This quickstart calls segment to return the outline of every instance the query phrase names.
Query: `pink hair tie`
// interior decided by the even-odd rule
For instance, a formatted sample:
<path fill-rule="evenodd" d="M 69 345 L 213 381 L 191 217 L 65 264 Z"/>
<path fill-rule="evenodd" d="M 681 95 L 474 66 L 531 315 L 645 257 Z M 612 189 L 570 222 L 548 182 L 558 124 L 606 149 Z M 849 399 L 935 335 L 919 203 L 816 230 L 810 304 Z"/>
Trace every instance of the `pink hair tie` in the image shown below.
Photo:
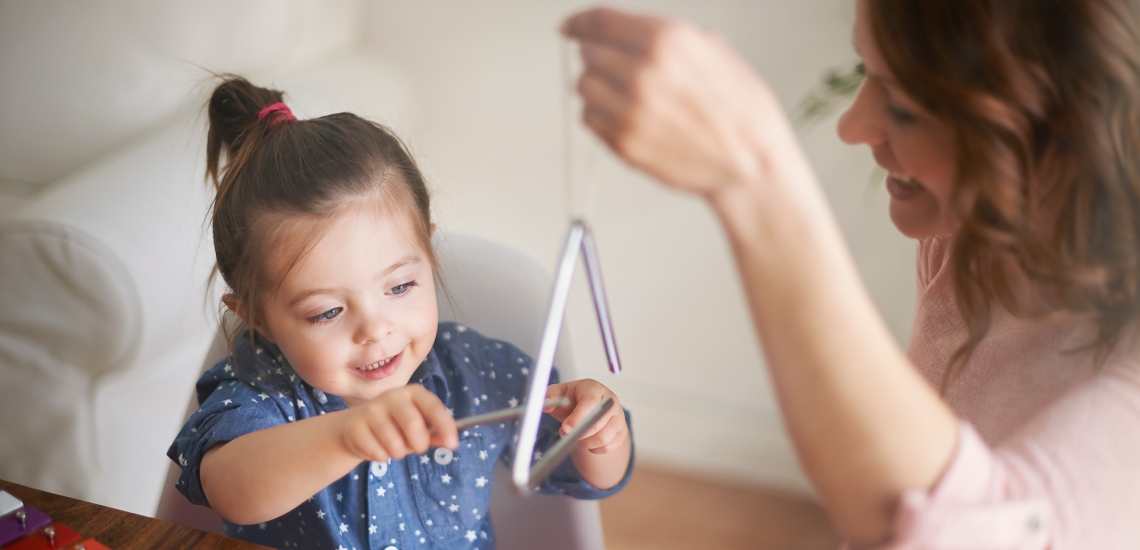
<path fill-rule="evenodd" d="M 275 113 L 280 113 L 273 116 L 269 122 L 268 129 L 272 129 L 279 121 L 294 121 L 296 119 L 288 106 L 281 102 L 277 102 L 267 106 L 258 113 L 258 119 L 264 119 Z"/>

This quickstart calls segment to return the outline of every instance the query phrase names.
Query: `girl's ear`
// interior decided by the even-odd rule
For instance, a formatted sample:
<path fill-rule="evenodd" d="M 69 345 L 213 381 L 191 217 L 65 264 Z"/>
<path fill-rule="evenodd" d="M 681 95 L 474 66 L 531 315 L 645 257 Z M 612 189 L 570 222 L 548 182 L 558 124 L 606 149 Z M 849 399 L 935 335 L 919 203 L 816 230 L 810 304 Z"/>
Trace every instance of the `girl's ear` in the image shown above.
<path fill-rule="evenodd" d="M 260 320 L 250 323 L 249 309 L 246 304 L 235 295 L 231 293 L 227 293 L 222 296 L 222 300 L 226 307 L 245 322 L 250 324 L 253 328 L 271 341 L 274 341 Z"/>

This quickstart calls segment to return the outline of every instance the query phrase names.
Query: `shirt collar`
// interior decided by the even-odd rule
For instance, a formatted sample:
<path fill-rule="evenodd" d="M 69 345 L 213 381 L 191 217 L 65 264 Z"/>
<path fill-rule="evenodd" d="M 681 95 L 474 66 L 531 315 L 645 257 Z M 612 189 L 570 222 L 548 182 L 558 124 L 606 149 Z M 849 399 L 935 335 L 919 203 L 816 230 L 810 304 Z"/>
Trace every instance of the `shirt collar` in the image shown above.
<path fill-rule="evenodd" d="M 408 383 L 418 383 L 434 393 L 444 404 L 450 408 L 450 391 L 436 352 L 432 349 L 422 363 L 413 373 Z"/>

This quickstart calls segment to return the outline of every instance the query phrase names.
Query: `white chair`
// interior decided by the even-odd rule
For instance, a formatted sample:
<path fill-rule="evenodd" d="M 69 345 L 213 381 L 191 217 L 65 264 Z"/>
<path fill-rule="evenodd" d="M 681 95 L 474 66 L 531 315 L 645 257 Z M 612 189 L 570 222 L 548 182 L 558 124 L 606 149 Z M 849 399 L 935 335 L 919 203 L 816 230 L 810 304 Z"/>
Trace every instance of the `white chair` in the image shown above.
<path fill-rule="evenodd" d="M 551 282 L 545 271 L 528 257 L 504 246 L 469 236 L 446 234 L 437 236 L 436 242 L 442 266 L 444 285 L 451 295 L 439 292 L 440 320 L 455 320 L 471 327 L 487 336 L 511 342 L 532 356 L 536 353 L 545 316 Z M 500 550 L 591 550 L 604 548 L 599 510 L 596 502 L 575 500 L 569 497 L 544 495 L 518 496 L 510 485 L 508 471 L 500 464 L 496 470 L 490 507 Z M 174 487 L 179 470 L 171 463 L 156 514 L 158 518 L 224 535 L 221 518 L 206 507 L 191 505 Z M 563 330 L 556 362 L 564 380 L 576 379 L 567 334 Z M 202 368 L 209 368 L 225 355 L 225 339 L 218 335 Z M 196 398 L 192 398 L 186 417 L 196 406 Z"/>

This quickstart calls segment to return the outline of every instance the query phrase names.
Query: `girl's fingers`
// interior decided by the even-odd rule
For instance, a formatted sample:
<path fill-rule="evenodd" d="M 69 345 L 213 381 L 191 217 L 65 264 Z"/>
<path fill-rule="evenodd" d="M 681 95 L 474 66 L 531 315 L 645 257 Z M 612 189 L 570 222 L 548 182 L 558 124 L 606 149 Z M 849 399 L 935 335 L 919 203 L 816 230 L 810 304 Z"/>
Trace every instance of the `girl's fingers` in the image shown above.
<path fill-rule="evenodd" d="M 432 432 L 429 440 L 429 444 L 446 447 L 453 450 L 458 449 L 458 432 L 454 418 L 437 396 L 419 385 L 419 390 L 412 393 L 413 402 L 420 412 L 423 418 L 431 428 Z"/>
<path fill-rule="evenodd" d="M 543 411 L 549 414 L 560 421 L 566 418 L 573 410 L 576 402 L 570 394 L 571 387 L 571 383 L 561 383 L 548 386 L 546 395 L 546 399 L 555 399 L 565 397 L 569 398 L 569 402 L 566 406 L 552 407 L 544 407 Z"/>
<path fill-rule="evenodd" d="M 371 419 L 370 426 L 372 432 L 376 440 L 392 458 L 398 460 L 404 458 L 408 453 L 408 449 L 401 431 L 393 418 L 389 415 L 384 415 L 379 418 L 375 418 Z"/>
<path fill-rule="evenodd" d="M 379 443 L 367 422 L 362 421 L 351 424 L 345 431 L 345 444 L 351 454 L 363 459 L 375 461 L 385 461 L 390 458 L 383 446 Z"/>
<path fill-rule="evenodd" d="M 579 446 L 597 454 L 603 454 L 617 448 L 624 440 L 623 436 L 625 431 L 624 418 L 610 417 L 599 429 L 597 432 L 590 436 L 582 438 L 579 442 Z"/>
<path fill-rule="evenodd" d="M 406 406 L 398 407 L 392 410 L 392 417 L 403 434 L 403 438 L 410 450 L 417 454 L 421 454 L 427 451 L 430 445 L 431 435 L 425 422 L 422 412 L 412 403 L 408 403 Z"/>

